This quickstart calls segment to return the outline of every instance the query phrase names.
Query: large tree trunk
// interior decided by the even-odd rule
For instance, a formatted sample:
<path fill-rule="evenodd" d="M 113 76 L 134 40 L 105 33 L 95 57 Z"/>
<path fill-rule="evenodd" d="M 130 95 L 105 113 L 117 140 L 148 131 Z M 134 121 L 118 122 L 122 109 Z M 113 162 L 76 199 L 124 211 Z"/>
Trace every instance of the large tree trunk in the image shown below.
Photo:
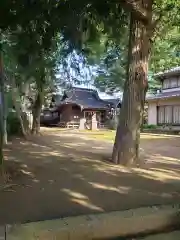
<path fill-rule="evenodd" d="M 112 161 L 117 164 L 128 165 L 136 164 L 138 161 L 139 148 L 140 132 L 140 127 L 142 119 L 143 110 L 144 110 L 145 97 L 148 86 L 147 73 L 148 75 L 148 62 L 150 46 L 149 36 L 148 32 L 149 30 L 149 26 L 142 23 L 143 22 L 138 21 L 131 15 L 130 27 L 129 44 L 128 69 L 127 74 L 127 78 L 125 83 L 124 90 L 122 105 L 120 115 L 119 123 L 116 134 L 112 157 Z M 152 2 L 148 0 L 142 0 L 142 6 L 148 9 L 151 17 L 152 7 Z"/>
<path fill-rule="evenodd" d="M 3 168 L 3 146 L 4 130 L 4 123 L 3 125 L 4 117 L 3 100 L 4 88 L 4 83 L 3 68 L 2 51 L 2 45 L 0 42 L 0 170 L 4 169 Z"/>
<path fill-rule="evenodd" d="M 0 170 L 2 169 L 3 163 L 3 134 L 4 136 L 3 127 L 3 115 L 2 100 L 2 95 L 0 91 Z"/>
<path fill-rule="evenodd" d="M 33 108 L 33 117 L 32 130 L 32 134 L 39 134 L 40 130 L 40 118 L 41 112 L 44 96 L 42 88 L 40 88 L 42 89 L 38 91 L 37 95 Z"/>
<path fill-rule="evenodd" d="M 22 135 L 26 138 L 28 133 L 26 130 L 26 129 L 23 119 L 23 115 L 22 111 L 21 102 L 20 94 L 18 93 L 18 89 L 16 85 L 14 77 L 12 77 L 10 83 L 11 81 L 11 91 L 13 103 L 20 123 Z"/>
<path fill-rule="evenodd" d="M 1 48 L 0 59 L 0 70 L 1 68 L 0 72 L 1 76 L 0 83 L 1 101 L 1 114 L 2 128 L 3 140 L 3 144 L 7 144 L 7 109 L 6 102 L 5 91 L 6 93 L 5 88 L 5 83 L 4 70 L 3 55 L 2 50 Z M 2 46 L 1 47 L 2 49 Z"/>
<path fill-rule="evenodd" d="M 4 73 L 2 76 L 2 81 L 1 85 L 2 84 L 1 88 L 2 98 L 1 97 L 2 101 L 2 120 L 3 122 L 2 121 L 3 133 L 3 144 L 5 144 L 6 146 L 7 142 L 7 111 L 6 96 L 5 86 L 5 82 Z"/>

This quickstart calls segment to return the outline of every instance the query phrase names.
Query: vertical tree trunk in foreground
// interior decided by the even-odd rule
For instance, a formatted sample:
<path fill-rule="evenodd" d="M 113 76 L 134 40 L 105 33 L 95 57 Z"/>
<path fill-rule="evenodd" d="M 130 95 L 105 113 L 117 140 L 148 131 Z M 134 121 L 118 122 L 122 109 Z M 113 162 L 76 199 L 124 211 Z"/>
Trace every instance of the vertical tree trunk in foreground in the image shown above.
<path fill-rule="evenodd" d="M 3 129 L 3 116 L 2 101 L 2 95 L 0 91 L 0 169 L 2 168 L 3 164 L 3 134 L 4 136 Z"/>
<path fill-rule="evenodd" d="M 33 117 L 32 130 L 32 134 L 39 134 L 40 130 L 40 119 L 41 111 L 43 103 L 44 95 L 43 86 L 41 86 L 38 90 L 37 96 L 33 107 Z"/>
<path fill-rule="evenodd" d="M 13 103 L 20 123 L 22 135 L 26 138 L 27 137 L 27 133 L 25 128 L 22 115 L 23 115 L 22 112 L 21 102 L 20 95 L 18 91 L 14 77 L 12 77 L 10 81 L 11 87 L 11 91 Z"/>
<path fill-rule="evenodd" d="M 3 104 L 4 84 L 3 68 L 2 53 L 2 45 L 0 42 L 0 170 L 3 170 L 3 158 L 4 160 L 3 153 L 3 146 L 4 130 L 4 123 L 3 125 L 4 117 Z"/>
<path fill-rule="evenodd" d="M 127 78 L 125 83 L 124 90 L 122 105 L 120 115 L 119 123 L 116 134 L 112 157 L 112 161 L 117 164 L 127 165 L 131 165 L 137 163 L 139 151 L 140 129 L 144 107 L 146 93 L 148 86 L 147 73 L 148 75 L 148 62 L 150 46 L 149 36 L 148 31 L 150 26 L 146 26 L 141 22 L 137 20 L 131 15 L 130 28 L 129 42 L 128 65 Z M 151 19 L 152 5 L 152 0 L 142 0 L 142 6 L 149 10 Z"/>
<path fill-rule="evenodd" d="M 3 144 L 7 144 L 7 113 L 6 96 L 6 92 L 5 88 L 6 88 L 5 82 L 4 69 L 3 54 L 1 49 L 1 55 L 0 57 L 1 65 L 0 69 L 1 67 L 1 79 L 0 83 L 1 87 L 1 101 L 2 107 L 1 105 L 2 109 L 2 121 L 3 137 Z"/>

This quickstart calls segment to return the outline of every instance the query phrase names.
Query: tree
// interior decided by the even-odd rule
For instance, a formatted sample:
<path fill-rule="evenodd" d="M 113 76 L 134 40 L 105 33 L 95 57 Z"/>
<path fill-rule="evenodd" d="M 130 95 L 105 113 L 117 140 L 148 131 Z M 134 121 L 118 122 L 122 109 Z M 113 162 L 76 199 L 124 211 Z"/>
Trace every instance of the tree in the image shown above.
<path fill-rule="evenodd" d="M 27 49 L 26 54 L 32 52 L 37 59 L 44 51 L 48 52 L 51 47 L 52 40 L 58 31 L 61 31 L 63 42 L 67 43 L 70 53 L 75 49 L 86 57 L 90 54 L 89 44 L 97 42 L 101 39 L 102 33 L 117 45 L 122 34 L 127 27 L 129 20 L 129 16 L 131 16 L 131 25 L 127 77 L 125 83 L 125 88 L 120 120 L 121 127 L 118 128 L 115 145 L 115 150 L 113 156 L 119 156 L 117 163 L 124 159 L 124 163 L 130 162 L 137 159 L 139 135 L 139 129 L 145 97 L 145 93 L 147 89 L 147 65 L 149 54 L 152 49 L 153 33 L 157 37 L 158 33 L 163 31 L 172 24 L 179 25 L 179 16 L 178 18 L 179 5 L 178 0 L 160 0 L 154 1 L 150 0 L 138 1 L 132 0 L 114 1 L 104 0 L 100 2 L 92 0 L 82 0 L 75 3 L 73 0 L 55 2 L 46 0 L 38 2 L 36 8 L 34 8 L 35 1 L 15 1 L 10 8 L 10 1 L 3 1 L 3 5 L 4 15 L 7 16 L 8 21 L 3 16 L 1 23 L 3 26 L 3 30 L 9 29 L 23 32 L 23 44 L 28 44 L 23 48 Z M 25 53 L 22 53 L 21 60 L 26 61 L 28 57 Z M 31 45 L 29 40 L 26 41 L 27 38 L 31 39 Z M 11 8 L 11 12 L 6 10 Z M 118 158 L 113 157 L 114 161 Z M 120 147 L 120 141 L 123 147 Z M 135 120 L 132 119 L 134 114 Z M 40 46 L 40 51 L 37 50 Z M 171 24 L 169 19 L 172 20 Z"/>
<path fill-rule="evenodd" d="M 130 29 L 129 44 L 129 51 L 128 62 L 127 77 L 124 88 L 124 92 L 119 122 L 115 140 L 112 158 L 113 162 L 122 164 L 127 165 L 137 162 L 138 157 L 139 143 L 139 134 L 142 117 L 143 112 L 144 108 L 145 97 L 148 86 L 147 74 L 148 68 L 148 63 L 150 47 L 149 42 L 148 31 L 148 27 L 138 20 L 137 20 L 131 15 Z M 149 10 L 149 21 L 151 21 L 151 14 L 152 2 L 148 1 L 142 3 L 142 7 Z"/>
<path fill-rule="evenodd" d="M 139 149 L 139 131 L 141 123 L 143 110 L 144 106 L 145 96 L 148 86 L 147 76 L 148 72 L 148 63 L 152 49 L 152 44 L 157 38 L 159 34 L 162 36 L 163 32 L 174 25 L 178 26 L 179 18 L 176 14 L 180 7 L 180 6 L 177 0 L 171 1 L 150 1 L 152 0 L 141 1 L 125 0 L 119 7 L 125 10 L 125 15 L 126 15 L 124 24 L 127 23 L 127 12 L 130 12 L 131 18 L 129 53 L 126 81 L 124 87 L 124 94 L 118 130 L 116 136 L 112 160 L 117 163 L 122 163 L 126 165 L 133 162 L 137 162 Z M 116 22 L 116 14 L 111 14 L 111 15 L 115 24 Z M 113 7 L 107 3 L 109 12 L 111 11 Z M 105 21 L 102 17 L 101 20 L 103 19 L 103 23 L 108 23 L 109 17 Z M 109 33 L 109 29 L 106 28 L 107 32 Z M 122 14 L 119 18 L 121 20 Z M 117 41 L 117 34 L 115 38 Z M 170 18 L 172 22 L 169 21 Z"/>
<path fill-rule="evenodd" d="M 35 43 L 37 39 L 41 41 L 41 49 L 45 49 L 47 50 L 50 48 L 52 39 L 58 30 L 59 26 L 57 22 L 59 23 L 59 18 L 57 19 L 56 15 L 52 14 L 57 10 L 58 6 L 57 2 L 48 1 L 50 0 L 36 2 L 32 1 L 15 1 L 3 0 L 0 4 L 0 39 L 2 39 L 2 35 L 7 33 L 8 34 L 16 36 L 23 30 L 24 35 L 23 36 L 25 41 L 21 41 L 21 45 L 20 50 L 24 49 L 26 44 L 26 36 L 29 37 L 29 33 L 33 32 L 31 42 Z M 34 52 L 34 47 L 40 47 L 36 44 L 32 45 L 28 43 L 28 50 L 26 53 Z M 3 161 L 2 146 L 2 141 L 0 141 L 0 164 L 1 166 Z M 1 66 L 0 79 L 2 83 L 4 77 L 1 70 L 5 68 L 2 64 L 2 57 L 0 60 Z M 0 135 L 0 139 L 2 139 L 4 134 L 2 127 L 1 128 Z M 20 57 L 25 57 L 22 53 Z M 22 59 L 27 61 L 27 57 Z M 14 74 L 13 76 L 13 83 L 14 81 Z M 21 120 L 21 117 L 19 112 L 19 116 Z M 13 40 L 12 43 L 16 43 Z M 2 116 L 2 110 L 1 112 L 1 118 Z M 1 83 L 1 88 L 3 87 Z"/>
<path fill-rule="evenodd" d="M 125 165 L 133 164 L 138 162 L 139 145 L 140 133 L 140 127 L 142 120 L 142 115 L 144 107 L 146 93 L 148 86 L 147 75 L 148 77 L 148 62 L 152 45 L 152 39 L 155 29 L 157 22 L 161 20 L 161 16 L 160 14 L 154 23 L 153 18 L 153 2 L 149 0 L 139 2 L 140 8 L 144 8 L 145 12 L 147 13 L 145 22 L 136 17 L 131 14 L 130 35 L 129 52 L 128 63 L 127 78 L 125 83 L 123 99 L 119 122 L 119 124 L 116 135 L 113 152 L 112 158 L 113 162 L 118 163 Z M 163 17 L 166 12 L 163 12 L 169 8 L 172 9 L 177 2 L 176 1 L 169 3 L 167 0 L 166 5 L 162 4 L 164 8 L 159 8 Z M 167 28 L 167 20 L 166 17 L 164 23 Z M 157 6 L 155 4 L 155 9 Z"/>
<path fill-rule="evenodd" d="M 179 44 L 180 38 L 180 31 L 179 27 L 175 26 L 168 27 L 168 31 L 166 31 L 162 34 L 157 36 L 154 40 L 152 50 L 150 61 L 150 71 L 155 73 L 166 70 L 171 69 L 169 68 L 175 67 L 180 65 L 180 54 L 179 56 L 180 50 Z"/>
<path fill-rule="evenodd" d="M 4 165 L 3 164 L 3 142 L 4 130 L 3 121 L 4 115 L 3 102 L 4 86 L 3 72 L 3 68 L 2 57 L 0 56 L 0 166 Z M 0 45 L 0 54 L 1 56 L 2 54 L 2 49 Z"/>
<path fill-rule="evenodd" d="M 123 91 L 124 84 L 126 75 L 127 55 L 127 51 L 126 49 L 128 48 L 127 41 L 128 34 L 124 34 L 123 39 L 122 37 L 120 42 L 119 40 L 119 45 L 113 45 L 113 41 L 109 46 L 105 48 L 104 52 L 101 56 L 100 62 L 97 68 L 96 72 L 97 76 L 95 78 L 94 85 L 100 90 L 111 94 L 116 92 Z"/>

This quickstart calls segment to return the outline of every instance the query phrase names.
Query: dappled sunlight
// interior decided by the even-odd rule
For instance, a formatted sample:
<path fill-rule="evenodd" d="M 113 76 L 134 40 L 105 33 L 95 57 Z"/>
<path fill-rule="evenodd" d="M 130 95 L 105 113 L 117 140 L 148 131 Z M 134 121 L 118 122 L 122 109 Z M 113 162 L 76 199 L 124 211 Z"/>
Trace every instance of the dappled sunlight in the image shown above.
<path fill-rule="evenodd" d="M 100 150 L 98 149 L 102 150 L 106 148 L 104 147 L 100 147 L 96 146 L 98 147 L 92 147 L 93 149 L 97 149 Z"/>
<path fill-rule="evenodd" d="M 93 165 L 93 169 L 94 167 L 97 171 L 107 173 L 111 175 L 118 176 L 118 174 L 123 173 L 132 173 L 131 169 L 127 168 L 123 166 L 118 165 L 108 164 L 103 163 L 99 165 L 95 164 Z"/>
<path fill-rule="evenodd" d="M 62 189 L 61 191 L 67 194 L 71 197 L 71 201 L 78 204 L 90 209 L 99 211 L 103 211 L 103 209 L 91 203 L 91 202 L 88 197 L 78 192 L 75 192 L 69 189 Z"/>
<path fill-rule="evenodd" d="M 140 174 L 145 178 L 147 178 L 160 181 L 165 182 L 169 181 L 170 180 L 179 180 L 180 182 L 180 175 L 176 175 L 176 174 L 172 172 L 171 174 L 170 172 L 166 173 L 160 169 L 156 169 L 156 170 L 155 172 L 153 168 L 148 170 L 144 169 L 134 169 L 133 171 L 136 173 Z"/>
<path fill-rule="evenodd" d="M 98 183 L 93 182 L 89 182 L 89 183 L 93 188 L 97 188 L 98 189 L 112 191 L 123 194 L 128 194 L 128 193 L 131 189 L 131 187 L 120 186 L 116 187 L 105 185 Z"/>
<path fill-rule="evenodd" d="M 160 154 L 155 154 L 151 155 L 148 155 L 148 159 L 149 163 L 154 164 L 159 164 L 160 166 L 164 165 L 168 165 L 171 169 L 172 166 L 173 168 L 174 166 L 175 165 L 179 166 L 180 162 L 180 159 L 179 158 L 164 156 Z"/>
<path fill-rule="evenodd" d="M 152 171 L 160 171 L 168 174 L 175 175 L 179 177 L 180 177 L 180 169 L 179 171 L 177 170 L 164 169 L 156 168 L 151 168 Z"/>
<path fill-rule="evenodd" d="M 180 136 L 176 135 L 172 135 L 158 134 L 153 134 L 147 133 L 149 134 L 143 133 L 141 133 L 141 139 L 148 139 L 152 140 L 153 139 L 159 139 L 159 140 L 163 139 L 161 140 L 165 139 L 169 140 L 167 139 L 171 140 L 173 138 L 178 138 L 180 141 Z"/>
<path fill-rule="evenodd" d="M 36 179 L 31 180 L 35 183 L 40 183 L 40 180 Z"/>
<path fill-rule="evenodd" d="M 180 203 L 180 152 L 177 146 L 179 144 L 176 138 L 170 137 L 164 138 L 153 137 L 156 141 L 151 141 L 151 136 L 143 134 L 141 141 L 140 157 L 146 164 L 137 168 L 129 168 L 114 164 L 108 161 L 111 157 L 113 144 L 108 140 L 115 138 L 115 131 L 103 131 L 83 133 L 79 131 L 58 131 L 52 129 L 43 132 L 41 136 L 36 137 L 32 137 L 31 141 L 23 141 L 20 139 L 12 139 L 12 142 L 5 146 L 5 162 L 10 165 L 14 164 L 20 175 L 12 177 L 13 183 L 18 184 L 14 191 L 0 193 L 0 224 L 2 220 L 7 222 L 36 221 L 75 215 L 96 213 L 97 212 L 121 210 L 156 204 Z"/>
<path fill-rule="evenodd" d="M 66 143 L 62 145 L 65 145 L 65 146 L 71 146 L 71 147 L 80 147 L 83 146 L 84 144 L 81 143 Z M 62 143 L 61 143 L 62 144 Z"/>
<path fill-rule="evenodd" d="M 94 159 L 78 155 L 74 155 L 70 154 L 68 155 L 70 156 L 74 159 L 71 160 L 74 162 L 79 162 L 84 164 L 91 163 L 101 163 L 101 161 L 99 160 Z"/>
<path fill-rule="evenodd" d="M 74 198 L 85 200 L 88 200 L 88 197 L 78 192 L 73 191 L 69 189 L 61 189 L 61 191 L 65 193 Z"/>
<path fill-rule="evenodd" d="M 43 145 L 37 144 L 33 143 L 35 144 L 31 143 L 31 145 L 36 147 L 45 149 L 49 149 L 49 147 Z"/>
<path fill-rule="evenodd" d="M 28 175 L 33 178 L 34 176 L 34 174 L 32 172 L 24 170 L 25 169 L 22 169 L 20 170 L 23 174 Z"/>
<path fill-rule="evenodd" d="M 91 201 L 81 199 L 73 198 L 72 197 L 71 201 L 78 204 L 83 206 L 84 207 L 89 208 L 89 209 L 103 212 L 104 210 L 102 208 L 95 205 L 90 202 Z"/>

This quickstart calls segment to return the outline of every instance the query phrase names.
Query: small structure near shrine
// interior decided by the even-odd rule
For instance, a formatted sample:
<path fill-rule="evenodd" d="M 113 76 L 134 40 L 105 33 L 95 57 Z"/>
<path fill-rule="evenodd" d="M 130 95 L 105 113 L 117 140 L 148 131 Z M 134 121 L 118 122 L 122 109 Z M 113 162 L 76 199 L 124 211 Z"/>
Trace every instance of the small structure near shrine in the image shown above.
<path fill-rule="evenodd" d="M 47 124 L 54 121 L 61 127 L 73 128 L 88 129 L 97 129 L 106 127 L 108 119 L 112 119 L 116 114 L 116 109 L 119 109 L 121 106 L 120 99 L 101 100 L 96 90 L 90 89 L 73 87 L 67 91 L 66 90 L 61 98 L 59 95 L 54 95 L 52 99 L 51 108 L 44 110 L 41 120 L 42 123 Z"/>

